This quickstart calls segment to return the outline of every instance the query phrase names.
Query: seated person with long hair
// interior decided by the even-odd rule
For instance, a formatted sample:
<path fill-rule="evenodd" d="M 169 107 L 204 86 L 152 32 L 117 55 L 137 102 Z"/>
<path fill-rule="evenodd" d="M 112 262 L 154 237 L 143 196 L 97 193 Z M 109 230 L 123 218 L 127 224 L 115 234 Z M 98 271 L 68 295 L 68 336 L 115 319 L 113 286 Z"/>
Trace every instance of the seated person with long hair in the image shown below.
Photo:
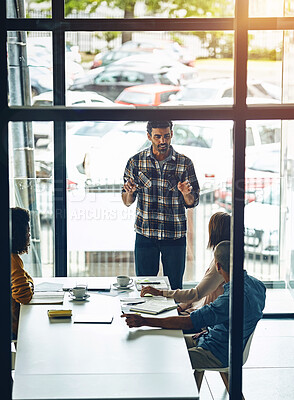
<path fill-rule="evenodd" d="M 214 258 L 213 258 L 200 283 L 196 287 L 191 289 L 163 290 L 159 290 L 150 286 L 143 287 L 141 291 L 141 297 L 148 293 L 157 296 L 161 296 L 173 298 L 176 302 L 180 302 L 178 309 L 179 312 L 188 314 L 196 309 L 201 307 L 214 301 L 219 295 L 223 294 L 224 279 L 217 271 Z M 230 214 L 223 212 L 217 212 L 211 216 L 208 227 L 209 233 L 208 248 L 214 250 L 218 243 L 225 240 L 230 240 Z"/>
<path fill-rule="evenodd" d="M 30 302 L 34 292 L 34 285 L 33 280 L 24 268 L 23 262 L 20 256 L 22 254 L 27 253 L 30 245 L 30 227 L 29 223 L 30 219 L 29 210 L 17 207 L 11 209 L 12 231 L 12 242 L 11 265 L 11 278 L 12 310 L 12 339 L 17 339 L 18 323 L 19 318 L 20 304 L 26 304 Z"/>

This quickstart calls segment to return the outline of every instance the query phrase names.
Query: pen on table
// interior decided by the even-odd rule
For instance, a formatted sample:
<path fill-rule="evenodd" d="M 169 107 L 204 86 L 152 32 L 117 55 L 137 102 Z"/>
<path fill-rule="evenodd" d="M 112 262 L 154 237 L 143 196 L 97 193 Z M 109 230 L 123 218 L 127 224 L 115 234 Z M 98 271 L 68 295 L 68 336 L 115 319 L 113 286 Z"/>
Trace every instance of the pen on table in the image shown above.
<path fill-rule="evenodd" d="M 146 285 L 149 284 L 147 285 L 152 284 L 161 284 L 161 282 L 155 282 L 149 281 L 151 282 L 137 282 L 137 283 L 142 285 Z"/>
<path fill-rule="evenodd" d="M 134 302 L 125 303 L 124 305 L 135 305 L 145 303 L 145 299 L 144 301 Z"/>

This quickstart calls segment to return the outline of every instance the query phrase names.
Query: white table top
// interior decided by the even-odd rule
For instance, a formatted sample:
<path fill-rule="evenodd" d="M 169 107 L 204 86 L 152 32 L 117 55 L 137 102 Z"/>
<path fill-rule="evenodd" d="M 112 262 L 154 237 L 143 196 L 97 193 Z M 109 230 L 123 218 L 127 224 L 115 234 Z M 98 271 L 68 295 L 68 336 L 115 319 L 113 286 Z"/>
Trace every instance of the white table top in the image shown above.
<path fill-rule="evenodd" d="M 21 312 L 18 337 L 18 343 L 13 391 L 13 399 L 128 399 L 142 398 L 173 399 L 198 399 L 198 393 L 182 331 L 144 327 L 129 329 L 121 316 L 121 306 L 120 297 L 138 297 L 138 292 L 134 289 L 115 297 L 91 292 L 88 300 L 84 302 L 71 301 L 67 292 L 63 305 L 21 305 Z M 76 314 L 96 314 L 100 311 L 113 313 L 114 318 L 112 324 L 78 324 L 72 323 Z M 63 309 L 72 309 L 73 319 L 50 321 L 47 315 L 47 309 Z M 174 310 L 159 315 L 163 317 L 177 314 Z M 55 281 L 62 282 L 69 278 L 55 278 Z M 116 278 L 110 278 L 113 283 Z"/>

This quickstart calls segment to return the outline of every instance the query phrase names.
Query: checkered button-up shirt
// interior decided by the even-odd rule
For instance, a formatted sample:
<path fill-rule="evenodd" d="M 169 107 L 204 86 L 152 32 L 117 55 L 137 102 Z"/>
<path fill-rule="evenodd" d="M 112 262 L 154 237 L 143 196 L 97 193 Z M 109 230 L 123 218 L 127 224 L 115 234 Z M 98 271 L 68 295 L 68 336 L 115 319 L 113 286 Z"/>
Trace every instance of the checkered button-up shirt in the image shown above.
<path fill-rule="evenodd" d="M 140 234 L 150 238 L 163 239 L 177 239 L 186 235 L 186 213 L 185 208 L 194 207 L 199 203 L 199 186 L 192 161 L 187 157 L 178 153 L 171 147 L 171 152 L 161 168 L 159 162 L 154 158 L 151 147 L 144 150 L 130 158 L 126 166 L 124 174 L 124 182 L 131 178 L 133 179 L 137 186 L 134 196 L 137 197 L 137 202 L 135 226 L 135 231 Z M 194 203 L 189 206 L 185 203 L 182 193 L 178 190 L 177 185 L 179 181 L 183 182 L 187 179 L 192 186 L 192 193 L 194 197 Z"/>

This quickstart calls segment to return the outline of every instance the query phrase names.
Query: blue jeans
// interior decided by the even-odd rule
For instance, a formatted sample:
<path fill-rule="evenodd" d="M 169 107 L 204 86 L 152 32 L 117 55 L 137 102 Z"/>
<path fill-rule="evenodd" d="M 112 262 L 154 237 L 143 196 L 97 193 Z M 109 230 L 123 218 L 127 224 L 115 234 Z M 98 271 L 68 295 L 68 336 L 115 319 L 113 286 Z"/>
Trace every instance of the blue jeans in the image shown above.
<path fill-rule="evenodd" d="M 179 239 L 171 240 L 159 240 L 146 237 L 137 233 L 136 235 L 135 248 L 135 258 L 136 276 L 158 276 L 159 268 L 160 253 L 163 267 L 163 272 L 165 276 L 168 276 L 172 290 L 182 288 L 182 281 L 185 268 L 186 252 L 186 238 L 185 236 Z"/>

